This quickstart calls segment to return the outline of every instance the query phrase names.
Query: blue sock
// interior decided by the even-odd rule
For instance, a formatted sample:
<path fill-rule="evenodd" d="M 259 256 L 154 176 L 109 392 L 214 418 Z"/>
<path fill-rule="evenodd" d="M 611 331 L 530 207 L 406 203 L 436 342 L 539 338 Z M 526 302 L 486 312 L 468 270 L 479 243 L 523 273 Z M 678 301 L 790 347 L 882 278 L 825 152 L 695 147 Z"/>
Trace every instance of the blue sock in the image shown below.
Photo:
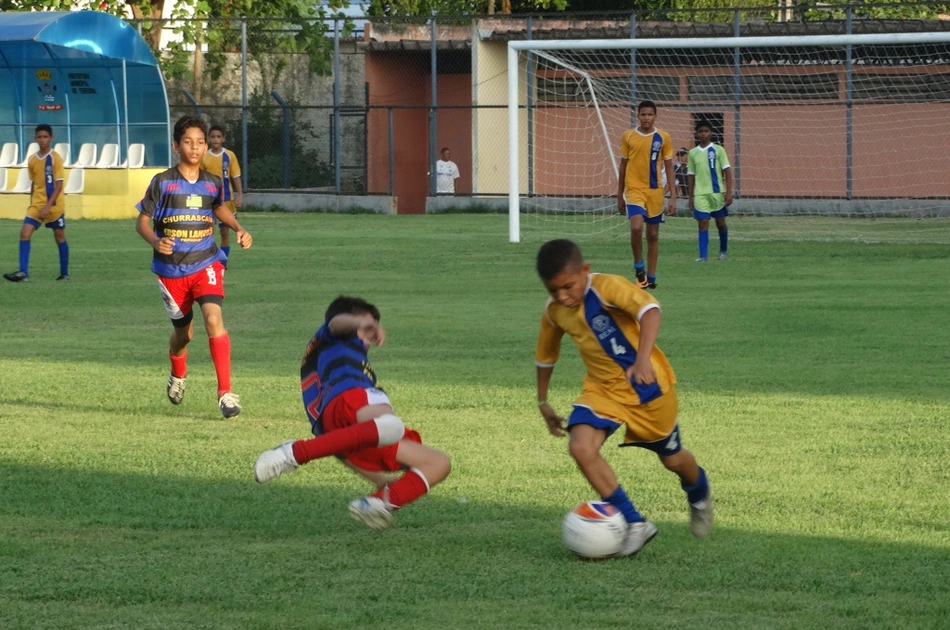
<path fill-rule="evenodd" d="M 617 508 L 624 516 L 628 523 L 633 523 L 645 521 L 644 517 L 638 512 L 626 494 L 622 487 L 618 485 L 617 489 L 610 495 L 606 497 L 602 497 L 602 500 Z"/>
<path fill-rule="evenodd" d="M 728 228 L 723 230 L 719 231 L 720 245 L 720 252 L 725 254 L 728 250 Z"/>
<path fill-rule="evenodd" d="M 223 251 L 226 256 L 229 256 L 230 252 L 230 246 L 223 246 L 219 248 Z"/>
<path fill-rule="evenodd" d="M 638 261 L 634 261 L 633 267 L 636 272 L 640 272 L 644 271 L 645 267 L 645 262 L 642 260 Z"/>
<path fill-rule="evenodd" d="M 29 258 L 31 247 L 31 241 L 25 241 L 21 240 L 19 243 L 19 265 L 20 271 L 27 275 L 28 275 Z"/>
<path fill-rule="evenodd" d="M 695 504 L 700 502 L 707 498 L 709 491 L 709 486 L 705 471 L 701 467 L 699 468 L 700 476 L 696 483 L 691 486 L 687 486 L 681 482 L 681 486 L 687 495 L 687 498 L 690 504 Z"/>
<path fill-rule="evenodd" d="M 61 243 L 58 243 L 60 262 L 60 275 L 68 275 L 69 257 L 69 249 L 68 242 L 65 241 Z"/>
<path fill-rule="evenodd" d="M 652 284 L 656 282 L 656 275 L 647 274 L 647 281 Z"/>
<path fill-rule="evenodd" d="M 699 230 L 699 257 L 703 259 L 708 259 L 708 254 L 709 234 L 708 230 Z"/>

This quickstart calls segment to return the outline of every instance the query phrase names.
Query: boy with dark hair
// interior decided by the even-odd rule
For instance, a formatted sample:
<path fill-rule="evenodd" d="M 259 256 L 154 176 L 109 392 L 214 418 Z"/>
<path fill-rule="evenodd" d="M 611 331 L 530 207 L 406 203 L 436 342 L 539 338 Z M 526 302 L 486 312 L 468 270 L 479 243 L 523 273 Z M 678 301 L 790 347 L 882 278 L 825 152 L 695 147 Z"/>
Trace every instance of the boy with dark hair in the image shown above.
<path fill-rule="evenodd" d="M 199 118 L 187 115 L 176 122 L 172 145 L 181 158 L 179 164 L 155 176 L 137 207 L 139 214 L 136 224 L 137 233 L 154 249 L 151 268 L 158 277 L 159 286 L 173 329 L 169 344 L 171 367 L 166 393 L 172 404 L 179 405 L 183 400 L 187 367 L 187 346 L 193 336 L 193 305 L 196 301 L 200 307 L 209 341 L 210 352 L 217 376 L 219 409 L 226 419 L 241 413 L 239 398 L 231 391 L 230 340 L 223 322 L 224 270 L 222 263 L 226 258 L 214 241 L 215 218 L 235 230 L 238 243 L 244 250 L 251 246 L 252 238 L 223 204 L 221 179 L 200 169 L 201 160 L 207 148 L 205 122 Z"/>
<path fill-rule="evenodd" d="M 212 125 L 209 130 L 208 141 L 210 147 L 202 159 L 201 168 L 221 178 L 223 186 L 223 198 L 224 204 L 235 217 L 238 210 L 243 204 L 243 195 L 240 165 L 234 152 L 222 146 L 226 140 L 224 129 L 218 125 Z M 220 230 L 220 248 L 226 257 L 230 256 L 230 230 L 227 224 L 222 222 L 219 226 Z M 227 268 L 227 258 L 222 264 Z"/>
<path fill-rule="evenodd" d="M 635 276 L 640 288 L 656 288 L 656 272 L 659 248 L 658 242 L 659 226 L 665 221 L 663 206 L 665 188 L 669 191 L 668 214 L 673 217 L 676 209 L 677 189 L 672 165 L 673 149 L 669 134 L 654 127 L 657 111 L 656 106 L 652 101 L 644 100 L 637 107 L 638 127 L 625 131 L 621 140 L 617 206 L 620 214 L 625 214 L 630 221 L 631 237 Z M 648 246 L 648 259 L 645 266 L 643 258 L 643 227 L 645 223 Z"/>
<path fill-rule="evenodd" d="M 56 279 L 62 281 L 68 281 L 69 248 L 65 234 L 65 201 L 62 193 L 64 181 L 64 167 L 62 158 L 51 147 L 53 137 L 51 125 L 41 124 L 35 128 L 35 140 L 39 146 L 39 152 L 28 157 L 27 167 L 32 183 L 30 204 L 21 229 L 19 244 L 19 269 L 15 272 L 4 274 L 5 279 L 12 282 L 29 282 L 29 262 L 32 234 L 43 224 L 52 231 L 59 250 L 60 274 Z"/>
<path fill-rule="evenodd" d="M 696 134 L 699 144 L 689 152 L 687 178 L 689 205 L 698 224 L 699 257 L 695 262 L 704 263 L 708 261 L 709 221 L 711 217 L 715 219 L 720 241 L 719 261 L 726 261 L 728 253 L 728 231 L 725 220 L 728 215 L 728 207 L 733 201 L 735 188 L 733 172 L 724 148 L 720 145 L 712 142 L 712 126 L 707 120 L 700 120 L 696 125 Z"/>
<path fill-rule="evenodd" d="M 296 469 L 302 464 L 331 455 L 376 485 L 377 492 L 349 503 L 350 517 L 378 530 L 388 528 L 394 511 L 418 499 L 447 477 L 451 468 L 450 460 L 444 453 L 423 445 L 418 433 L 404 426 L 403 421 L 395 415 L 388 396 L 377 386 L 375 373 L 367 357 L 369 346 L 385 344 L 385 336 L 378 309 L 361 298 L 340 296 L 331 303 L 325 314 L 324 322 L 307 345 L 300 370 L 303 403 L 315 438 L 286 442 L 261 454 L 255 464 L 255 478 L 260 484 Z M 395 480 L 391 474 L 402 470 L 407 471 Z"/>
<path fill-rule="evenodd" d="M 621 276 L 592 273 L 577 244 L 561 238 L 544 244 L 537 255 L 537 271 L 551 297 L 545 305 L 536 350 L 538 406 L 551 434 L 560 438 L 569 432 L 569 452 L 586 479 L 604 501 L 616 507 L 628 521 L 628 532 L 618 556 L 634 555 L 657 534 L 657 528 L 637 511 L 600 450 L 607 437 L 624 427 L 626 440 L 621 446 L 637 446 L 655 452 L 664 466 L 679 477 L 689 503 L 692 534 L 703 538 L 711 531 L 713 520 L 712 497 L 706 474 L 689 451 L 682 448 L 677 417 L 678 406 L 673 369 L 655 343 L 660 327 L 660 306 L 653 297 Z M 587 369 L 580 395 L 568 419 L 561 418 L 547 400 L 550 380 L 560 353 L 560 344 L 563 334 L 570 334 Z"/>

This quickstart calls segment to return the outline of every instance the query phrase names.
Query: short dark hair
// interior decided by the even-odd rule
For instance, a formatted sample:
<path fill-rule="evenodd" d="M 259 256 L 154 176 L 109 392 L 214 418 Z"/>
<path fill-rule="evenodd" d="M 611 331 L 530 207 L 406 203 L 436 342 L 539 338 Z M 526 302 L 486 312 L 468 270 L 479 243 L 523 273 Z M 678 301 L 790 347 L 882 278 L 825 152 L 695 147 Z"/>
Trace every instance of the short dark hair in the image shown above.
<path fill-rule="evenodd" d="M 371 315 L 375 320 L 380 321 L 380 314 L 378 308 L 374 305 L 358 297 L 341 295 L 334 299 L 326 310 L 325 317 L 325 321 L 328 322 L 338 315 L 343 314 L 352 314 L 354 315 L 367 314 Z"/>
<path fill-rule="evenodd" d="M 440 152 L 441 153 L 446 151 L 450 151 L 451 150 L 447 147 L 443 147 Z"/>
<path fill-rule="evenodd" d="M 711 131 L 713 130 L 713 126 L 709 121 L 704 119 L 700 119 L 695 125 L 695 130 L 698 131 L 702 128 L 707 128 Z"/>
<path fill-rule="evenodd" d="M 175 124 L 173 134 L 173 139 L 176 144 L 180 142 L 186 130 L 192 128 L 199 128 L 202 132 L 206 139 L 208 132 L 207 125 L 203 119 L 199 117 L 191 115 L 187 115 L 180 118 Z"/>
<path fill-rule="evenodd" d="M 637 107 L 637 113 L 640 113 L 643 109 L 648 108 L 652 108 L 655 114 L 657 111 L 657 106 L 653 101 L 649 100 L 642 100 Z"/>
<path fill-rule="evenodd" d="M 216 125 L 211 125 L 208 130 L 208 134 L 209 134 L 215 131 L 218 131 L 222 133 L 222 135 L 226 136 L 226 133 L 223 127 L 220 125 L 214 124 Z"/>
<path fill-rule="evenodd" d="M 543 244 L 538 253 L 536 264 L 538 273 L 542 280 L 551 280 L 567 268 L 572 267 L 580 267 L 585 262 L 582 253 L 578 245 L 569 239 L 555 239 Z"/>
<path fill-rule="evenodd" d="M 38 124 L 35 129 L 34 135 L 41 131 L 45 131 L 51 135 L 53 135 L 52 131 L 52 127 L 48 124 Z"/>

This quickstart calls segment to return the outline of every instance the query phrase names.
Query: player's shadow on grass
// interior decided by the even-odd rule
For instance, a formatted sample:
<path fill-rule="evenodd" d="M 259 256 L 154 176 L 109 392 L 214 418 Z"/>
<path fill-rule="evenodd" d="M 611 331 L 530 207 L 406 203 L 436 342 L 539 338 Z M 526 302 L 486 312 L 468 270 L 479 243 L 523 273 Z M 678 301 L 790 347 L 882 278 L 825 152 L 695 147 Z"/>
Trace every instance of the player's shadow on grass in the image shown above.
<path fill-rule="evenodd" d="M 684 523 L 659 522 L 660 535 L 637 557 L 586 564 L 572 557 L 559 542 L 563 509 L 473 501 L 463 503 L 438 491 L 398 514 L 392 529 L 373 533 L 347 518 L 346 505 L 357 493 L 316 478 L 257 485 L 249 472 L 245 482 L 0 464 L 0 573 L 6 598 L 29 601 L 39 593 L 71 601 L 95 600 L 99 606 L 158 601 L 171 606 L 200 594 L 210 606 L 266 606 L 275 600 L 306 601 L 325 585 L 398 608 L 409 602 L 442 602 L 445 627 L 504 627 L 514 608 L 528 615 L 562 609 L 564 623 L 599 619 L 637 611 L 647 619 L 688 618 L 742 626 L 789 627 L 782 619 L 806 626 L 914 624 L 949 617 L 946 589 L 950 571 L 950 549 L 897 542 L 843 540 L 815 535 L 788 535 L 719 527 L 707 541 L 693 540 Z M 483 623 L 469 623 L 476 602 Z"/>

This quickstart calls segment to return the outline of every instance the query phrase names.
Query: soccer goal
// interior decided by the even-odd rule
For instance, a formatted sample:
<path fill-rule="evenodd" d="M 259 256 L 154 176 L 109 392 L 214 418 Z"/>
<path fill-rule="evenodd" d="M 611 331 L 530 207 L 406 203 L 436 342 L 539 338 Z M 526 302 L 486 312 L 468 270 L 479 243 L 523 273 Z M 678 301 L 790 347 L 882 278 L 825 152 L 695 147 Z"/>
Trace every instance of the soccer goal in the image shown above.
<path fill-rule="evenodd" d="M 943 157 L 950 140 L 950 32 L 937 33 L 717 38 L 513 41 L 508 43 L 509 240 L 516 243 L 524 236 L 581 236 L 626 229 L 626 220 L 617 211 L 619 144 L 623 131 L 637 125 L 635 104 L 645 99 L 658 105 L 656 126 L 670 133 L 676 150 L 695 146 L 693 127 L 701 119 L 713 125 L 714 141 L 724 145 L 734 170 L 737 197 L 729 213 L 750 218 L 745 236 L 875 240 L 875 232 L 916 242 L 950 242 L 950 175 Z M 685 197 L 677 205 L 679 216 L 692 216 Z M 695 228 L 683 221 L 678 228 L 691 234 Z M 675 236 L 676 228 L 668 223 L 667 233 Z M 815 221 L 795 220 L 802 216 L 816 217 Z"/>

